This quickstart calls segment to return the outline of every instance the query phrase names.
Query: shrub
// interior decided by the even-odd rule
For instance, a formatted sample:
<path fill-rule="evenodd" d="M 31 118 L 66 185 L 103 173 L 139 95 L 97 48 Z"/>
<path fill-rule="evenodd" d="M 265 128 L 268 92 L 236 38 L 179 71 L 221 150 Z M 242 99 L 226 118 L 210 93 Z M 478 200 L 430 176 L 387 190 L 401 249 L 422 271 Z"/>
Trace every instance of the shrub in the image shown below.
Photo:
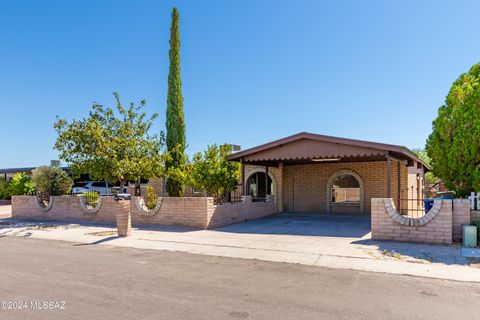
<path fill-rule="evenodd" d="M 87 203 L 98 203 L 99 201 L 99 193 L 94 191 L 87 191 L 89 192 L 82 193 L 82 195 L 80 196 L 84 197 Z"/>
<path fill-rule="evenodd" d="M 7 181 L 4 180 L 6 179 L 0 178 L 0 200 L 6 199 L 8 195 L 8 185 Z"/>
<path fill-rule="evenodd" d="M 236 190 L 239 178 L 240 170 L 240 165 L 236 162 L 228 161 L 226 158 L 230 152 L 231 148 L 226 144 L 219 146 L 216 145 L 208 146 L 207 151 L 196 153 L 193 158 L 193 164 L 191 170 L 191 183 L 192 187 L 206 191 L 208 195 L 214 197 L 217 202 L 224 202 L 226 197 L 225 195 L 229 192 Z"/>
<path fill-rule="evenodd" d="M 48 166 L 41 166 L 33 171 L 32 178 L 35 188 L 38 192 L 44 195 L 49 196 L 56 196 L 65 194 L 70 192 L 72 187 L 73 183 L 72 179 L 61 168 Z"/>
<path fill-rule="evenodd" d="M 10 197 L 16 195 L 24 195 L 30 193 L 34 191 L 34 187 L 32 181 L 30 177 L 23 173 L 16 173 L 8 183 L 7 186 L 7 197 Z"/>
<path fill-rule="evenodd" d="M 150 210 L 152 210 L 156 207 L 157 203 L 157 195 L 155 189 L 151 186 L 147 186 L 146 188 L 146 192 L 145 203 L 146 207 Z"/>

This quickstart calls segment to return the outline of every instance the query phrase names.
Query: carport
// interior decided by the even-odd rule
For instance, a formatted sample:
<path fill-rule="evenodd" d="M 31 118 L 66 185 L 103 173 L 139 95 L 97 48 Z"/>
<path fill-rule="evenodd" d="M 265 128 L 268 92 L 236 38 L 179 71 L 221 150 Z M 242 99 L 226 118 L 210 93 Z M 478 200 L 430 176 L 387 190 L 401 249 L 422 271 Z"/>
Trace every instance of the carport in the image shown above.
<path fill-rule="evenodd" d="M 402 146 L 321 135 L 304 132 L 235 153 L 229 156 L 228 160 L 241 162 L 241 178 L 238 193 L 251 196 L 256 201 L 260 201 L 270 194 L 274 194 L 278 212 L 298 212 L 338 214 L 370 214 L 370 198 L 393 198 L 398 209 L 404 206 L 417 205 L 423 196 L 424 188 L 424 174 L 429 167 L 410 150 Z"/>

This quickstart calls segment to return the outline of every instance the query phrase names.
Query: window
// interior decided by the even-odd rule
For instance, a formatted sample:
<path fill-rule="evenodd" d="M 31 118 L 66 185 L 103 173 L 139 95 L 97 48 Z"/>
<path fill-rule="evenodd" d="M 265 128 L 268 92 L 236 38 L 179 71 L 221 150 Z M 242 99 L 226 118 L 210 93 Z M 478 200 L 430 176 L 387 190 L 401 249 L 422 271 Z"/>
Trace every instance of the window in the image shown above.
<path fill-rule="evenodd" d="M 86 186 L 87 184 L 87 182 L 78 182 L 74 184 L 74 187 L 77 187 L 82 188 Z"/>
<path fill-rule="evenodd" d="M 110 188 L 114 186 L 111 183 L 106 182 L 102 182 L 98 181 L 100 182 L 93 182 L 92 185 L 94 187 L 100 187 L 104 188 L 106 185 L 108 183 L 108 187 Z"/>
<path fill-rule="evenodd" d="M 353 176 L 349 174 L 344 174 L 337 176 L 333 182 L 332 187 L 332 203 L 360 203 L 360 185 L 357 179 Z"/>
<path fill-rule="evenodd" d="M 265 191 L 265 180 L 266 174 L 263 172 L 256 172 L 251 175 L 247 180 L 247 194 L 250 195 L 255 198 L 256 197 L 262 198 L 266 196 Z M 267 195 L 272 193 L 272 180 L 269 176 L 268 178 L 267 187 Z"/>

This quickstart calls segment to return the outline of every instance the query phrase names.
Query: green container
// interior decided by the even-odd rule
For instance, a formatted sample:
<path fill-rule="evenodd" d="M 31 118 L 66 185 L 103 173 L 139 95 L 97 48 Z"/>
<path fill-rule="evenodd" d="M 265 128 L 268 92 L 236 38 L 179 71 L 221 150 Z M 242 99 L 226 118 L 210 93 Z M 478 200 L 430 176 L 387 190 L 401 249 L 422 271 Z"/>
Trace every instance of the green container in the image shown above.
<path fill-rule="evenodd" d="M 477 227 L 473 225 L 463 225 L 463 246 L 466 247 L 476 247 L 477 243 Z"/>

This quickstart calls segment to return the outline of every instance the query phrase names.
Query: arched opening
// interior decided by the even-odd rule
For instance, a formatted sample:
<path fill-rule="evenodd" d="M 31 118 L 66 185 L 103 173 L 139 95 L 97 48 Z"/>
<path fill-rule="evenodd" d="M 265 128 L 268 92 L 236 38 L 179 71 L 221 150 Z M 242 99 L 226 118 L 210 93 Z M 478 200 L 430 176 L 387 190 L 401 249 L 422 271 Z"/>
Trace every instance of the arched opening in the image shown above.
<path fill-rule="evenodd" d="M 334 213 L 359 213 L 364 211 L 364 205 L 363 196 L 364 192 L 363 187 L 363 183 L 359 175 L 349 170 L 342 170 L 331 176 L 331 177 L 327 186 L 328 202 L 328 211 Z"/>
<path fill-rule="evenodd" d="M 247 189 L 246 191 L 248 196 L 249 194 L 253 198 L 264 198 L 268 195 L 272 194 L 272 184 L 273 186 L 272 180 L 270 176 L 268 176 L 267 187 L 265 189 L 266 178 L 265 180 L 266 174 L 265 172 L 254 172 L 248 177 L 246 185 Z"/>

